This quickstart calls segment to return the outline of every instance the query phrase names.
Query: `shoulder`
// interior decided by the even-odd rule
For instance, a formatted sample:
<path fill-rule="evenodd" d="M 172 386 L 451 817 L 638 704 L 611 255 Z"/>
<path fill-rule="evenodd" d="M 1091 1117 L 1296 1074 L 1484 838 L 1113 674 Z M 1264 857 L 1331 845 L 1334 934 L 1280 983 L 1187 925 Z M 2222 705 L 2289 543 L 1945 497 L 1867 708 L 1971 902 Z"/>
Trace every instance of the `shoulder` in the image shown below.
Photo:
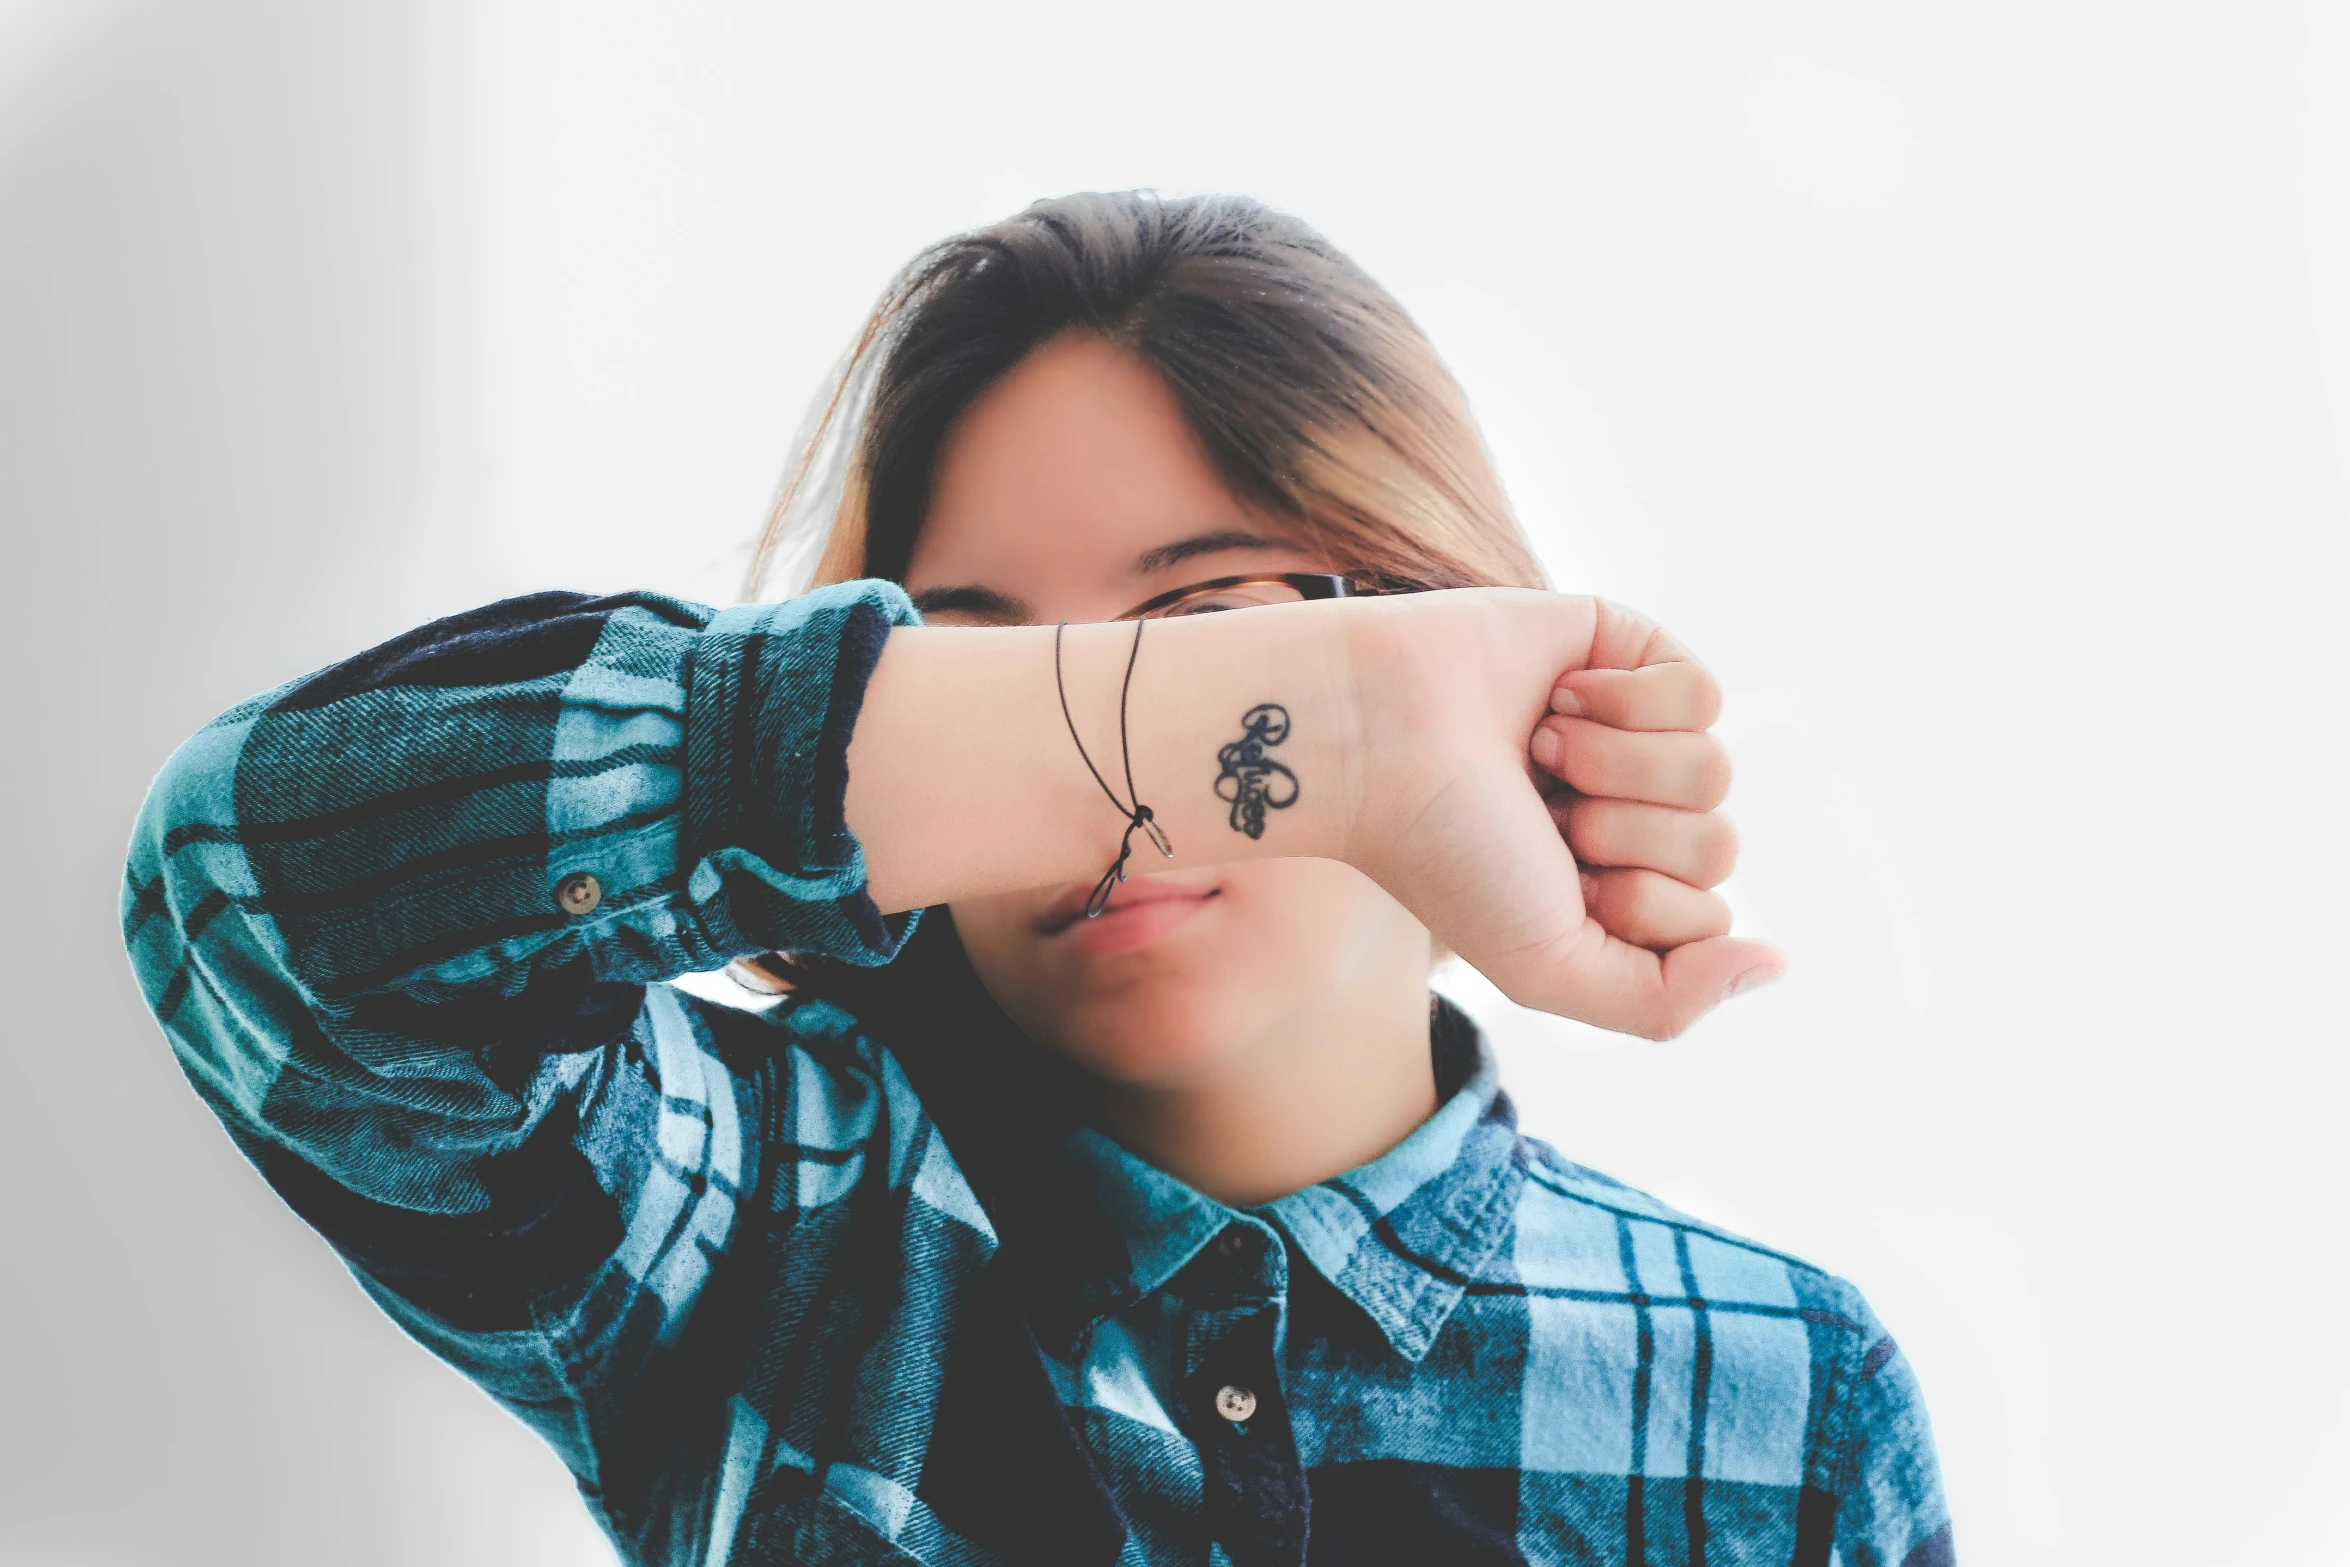
<path fill-rule="evenodd" d="M 1854 1486 L 1857 1453 L 1881 1439 L 1923 1426 L 1914 1387 L 1893 1343 L 1857 1286 L 1801 1258 L 1706 1222 L 1529 1139 L 1520 1139 L 1520 1163 L 1527 1176 L 1518 1207 L 1514 1254 L 1517 1285 L 1525 1292 L 1532 1356 L 1544 1373 L 1586 1379 L 1593 1364 L 1613 1361 L 1629 1372 L 1653 1419 L 1689 1435 L 1708 1475 L 1842 1496 Z"/>
<path fill-rule="evenodd" d="M 1571 1161 L 1539 1139 L 1521 1137 L 1521 1163 L 1528 1176 L 1517 1214 L 1517 1268 L 1531 1291 L 1551 1288 L 1577 1292 L 1608 1286 L 1621 1295 L 1687 1307 L 1789 1320 L 1831 1335 L 1870 1338 L 1883 1333 L 1856 1285 L 1802 1258 L 1697 1218 L 1595 1169 Z"/>
<path fill-rule="evenodd" d="M 1857 1286 L 1811 1263 L 1699 1219 L 1523 1137 L 1518 1158 L 1526 1177 L 1517 1212 L 1516 1281 L 1526 1296 L 1531 1408 L 1536 1381 L 1555 1383 L 1573 1397 L 1550 1396 L 1564 1410 L 1583 1408 L 1613 1367 L 1629 1425 L 1655 1441 L 1685 1444 L 1689 1473 L 1822 1498 L 1836 1517 L 1813 1520 L 1823 1556 L 1831 1528 L 1847 1560 L 1947 1560 L 1913 1551 L 1948 1547 L 1947 1520 L 1925 1407 L 1907 1363 Z M 1569 1414 L 1529 1434 L 1588 1468 Z"/>

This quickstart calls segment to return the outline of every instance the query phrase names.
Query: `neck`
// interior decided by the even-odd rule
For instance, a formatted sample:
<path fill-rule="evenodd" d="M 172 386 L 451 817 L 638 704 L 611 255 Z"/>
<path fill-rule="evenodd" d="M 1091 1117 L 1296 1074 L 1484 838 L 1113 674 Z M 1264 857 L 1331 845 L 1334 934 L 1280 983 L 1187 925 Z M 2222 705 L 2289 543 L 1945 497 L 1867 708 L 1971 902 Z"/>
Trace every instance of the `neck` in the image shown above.
<path fill-rule="evenodd" d="M 1426 955 L 1417 962 L 1377 962 L 1289 1016 L 1269 1021 L 1257 1036 L 1169 1081 L 1103 1084 L 1100 1108 L 1106 1127 L 1137 1155 L 1214 1199 L 1238 1208 L 1260 1205 L 1376 1159 L 1405 1138 L 1437 1108 L 1430 1044 Z"/>

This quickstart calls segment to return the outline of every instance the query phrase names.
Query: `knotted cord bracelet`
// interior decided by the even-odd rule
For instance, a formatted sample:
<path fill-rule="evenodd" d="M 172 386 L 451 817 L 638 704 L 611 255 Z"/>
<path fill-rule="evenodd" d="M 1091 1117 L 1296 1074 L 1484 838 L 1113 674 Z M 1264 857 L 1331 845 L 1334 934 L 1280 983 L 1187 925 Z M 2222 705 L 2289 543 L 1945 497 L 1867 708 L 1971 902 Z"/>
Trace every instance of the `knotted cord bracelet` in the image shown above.
<path fill-rule="evenodd" d="M 1141 803 L 1132 776 L 1127 724 L 1128 693 L 1146 618 L 1138 618 L 1120 693 L 1119 732 L 1122 762 L 1129 801 L 1121 801 L 1091 760 L 1078 733 L 1068 704 L 1062 661 L 1062 640 L 1068 621 L 1056 624 L 1054 655 L 1056 687 L 1067 728 L 1084 764 L 1111 803 L 1127 821 L 1116 859 L 1099 880 L 1084 906 L 1086 919 L 1098 918 L 1117 884 L 1124 882 L 1134 834 L 1140 829 L 1163 855 L 1171 859 L 1175 853 L 1149 807 Z"/>

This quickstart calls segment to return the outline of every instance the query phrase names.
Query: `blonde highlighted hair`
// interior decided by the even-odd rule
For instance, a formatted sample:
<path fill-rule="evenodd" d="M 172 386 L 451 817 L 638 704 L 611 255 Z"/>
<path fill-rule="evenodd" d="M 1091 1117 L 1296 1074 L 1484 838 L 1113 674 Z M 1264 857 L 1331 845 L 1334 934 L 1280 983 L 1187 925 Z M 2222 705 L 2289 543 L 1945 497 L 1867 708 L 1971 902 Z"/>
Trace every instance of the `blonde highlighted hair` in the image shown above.
<path fill-rule="evenodd" d="M 744 595 L 864 577 L 902 579 L 928 504 L 938 453 L 954 422 L 995 380 L 1043 342 L 1068 331 L 1090 331 L 1132 353 L 1164 378 L 1227 485 L 1341 570 L 1397 586 L 1544 585 L 1543 574 L 1514 519 L 1462 393 L 1424 334 L 1386 291 L 1306 224 L 1243 197 L 1168 198 L 1138 191 L 1068 195 L 939 243 L 918 256 L 892 281 L 816 406 L 752 554 Z"/>

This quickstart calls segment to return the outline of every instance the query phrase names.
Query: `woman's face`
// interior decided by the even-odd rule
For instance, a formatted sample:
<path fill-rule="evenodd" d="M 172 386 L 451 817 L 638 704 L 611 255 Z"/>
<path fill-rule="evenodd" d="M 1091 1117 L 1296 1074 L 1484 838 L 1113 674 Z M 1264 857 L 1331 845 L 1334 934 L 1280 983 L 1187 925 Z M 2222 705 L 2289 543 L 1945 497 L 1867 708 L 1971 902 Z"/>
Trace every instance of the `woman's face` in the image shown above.
<path fill-rule="evenodd" d="M 942 447 L 929 510 L 905 582 L 936 624 L 1109 621 L 1164 590 L 1219 576 L 1329 568 L 1226 489 L 1161 379 L 1138 360 L 1090 334 L 1051 340 L 1010 371 L 967 410 Z M 1364 876 L 1337 862 L 1296 858 L 1137 877 L 1118 887 L 1100 919 L 1073 919 L 1091 884 L 982 897 L 952 904 L 955 926 L 982 982 L 1024 1032 L 1099 1077 L 1138 1085 L 1171 1082 L 1275 1035 L 1289 1021 L 1403 963 L 1428 968 L 1427 932 Z"/>

